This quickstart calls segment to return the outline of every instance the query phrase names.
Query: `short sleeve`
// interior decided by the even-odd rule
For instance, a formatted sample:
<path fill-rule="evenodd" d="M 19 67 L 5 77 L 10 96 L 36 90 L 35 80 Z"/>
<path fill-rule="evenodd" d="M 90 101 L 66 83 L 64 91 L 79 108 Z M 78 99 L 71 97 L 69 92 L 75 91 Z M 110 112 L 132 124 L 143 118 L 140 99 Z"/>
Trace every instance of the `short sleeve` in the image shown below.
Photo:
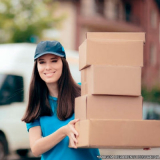
<path fill-rule="evenodd" d="M 34 120 L 34 122 L 26 123 L 27 130 L 29 133 L 29 129 L 36 126 L 40 126 L 40 124 L 39 119 L 35 119 L 37 120 Z"/>

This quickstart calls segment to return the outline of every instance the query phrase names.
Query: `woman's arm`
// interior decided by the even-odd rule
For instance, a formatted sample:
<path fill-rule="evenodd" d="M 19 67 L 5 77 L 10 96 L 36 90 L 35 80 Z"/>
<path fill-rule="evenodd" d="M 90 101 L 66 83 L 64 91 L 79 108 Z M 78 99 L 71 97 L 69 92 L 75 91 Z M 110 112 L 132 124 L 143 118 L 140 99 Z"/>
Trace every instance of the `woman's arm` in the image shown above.
<path fill-rule="evenodd" d="M 36 126 L 29 129 L 29 135 L 31 151 L 32 151 L 33 155 L 37 157 L 54 147 L 54 146 L 67 136 L 69 137 L 70 141 L 71 147 L 77 148 L 75 144 L 76 143 L 78 143 L 76 137 L 75 139 L 75 135 L 78 136 L 78 132 L 75 129 L 75 123 L 80 120 L 79 119 L 75 119 L 71 121 L 66 125 L 60 128 L 56 131 L 48 136 L 44 137 L 40 136 L 42 135 L 41 131 L 41 127 L 40 126 Z"/>
<path fill-rule="evenodd" d="M 40 126 L 35 126 L 37 127 L 33 127 L 29 129 L 29 134 L 30 144 L 31 150 L 34 156 L 38 157 L 39 156 L 45 152 L 49 150 L 53 147 L 63 139 L 66 137 L 65 130 L 65 126 L 64 126 L 60 128 L 56 131 L 50 135 L 45 137 L 42 137 L 41 134 L 41 130 Z"/>

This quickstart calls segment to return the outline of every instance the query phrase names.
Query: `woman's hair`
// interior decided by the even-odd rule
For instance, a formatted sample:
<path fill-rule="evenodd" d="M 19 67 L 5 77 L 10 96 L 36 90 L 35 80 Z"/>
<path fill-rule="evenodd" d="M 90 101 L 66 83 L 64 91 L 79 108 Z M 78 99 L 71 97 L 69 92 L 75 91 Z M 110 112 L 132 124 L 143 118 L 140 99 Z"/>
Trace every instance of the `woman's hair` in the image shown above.
<path fill-rule="evenodd" d="M 51 109 L 48 98 L 49 92 L 46 84 L 41 78 L 39 75 L 37 67 L 37 59 L 34 63 L 34 65 L 31 80 L 29 90 L 29 99 L 26 111 L 22 119 L 21 120 L 27 123 L 32 122 L 36 119 L 37 119 L 41 116 L 49 116 L 53 115 L 52 109 Z M 63 65 L 62 74 L 58 81 L 58 95 L 57 106 L 57 115 L 60 120 L 65 120 L 70 117 L 71 117 L 74 112 L 75 100 L 75 98 L 81 96 L 81 89 L 80 85 L 77 84 L 72 77 L 69 67 L 68 63 L 65 58 L 61 57 Z"/>

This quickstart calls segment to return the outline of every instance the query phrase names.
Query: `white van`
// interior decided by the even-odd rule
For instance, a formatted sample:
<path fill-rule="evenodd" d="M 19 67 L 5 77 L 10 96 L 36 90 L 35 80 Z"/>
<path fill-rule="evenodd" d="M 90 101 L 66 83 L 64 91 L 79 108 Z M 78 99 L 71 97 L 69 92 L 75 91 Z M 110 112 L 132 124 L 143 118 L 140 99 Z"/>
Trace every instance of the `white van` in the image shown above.
<path fill-rule="evenodd" d="M 24 114 L 27 104 L 29 85 L 31 77 L 34 61 L 34 55 L 36 44 L 22 43 L 17 44 L 8 44 L 0 45 L 0 160 L 7 154 L 14 152 L 16 152 L 20 155 L 26 155 L 30 147 L 29 144 L 29 135 L 26 128 L 26 124 L 20 120 Z M 78 63 L 79 59 L 78 52 L 76 51 L 64 50 L 66 51 L 66 55 L 73 77 L 77 83 L 81 81 L 79 68 L 78 67 Z"/>

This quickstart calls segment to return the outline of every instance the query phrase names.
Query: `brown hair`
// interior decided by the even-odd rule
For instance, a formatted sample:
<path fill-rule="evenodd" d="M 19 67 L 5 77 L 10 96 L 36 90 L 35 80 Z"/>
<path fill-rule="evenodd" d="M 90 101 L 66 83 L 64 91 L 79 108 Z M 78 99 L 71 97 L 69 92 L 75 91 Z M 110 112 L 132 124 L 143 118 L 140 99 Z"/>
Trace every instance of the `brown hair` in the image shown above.
<path fill-rule="evenodd" d="M 48 99 L 49 92 L 46 84 L 41 78 L 39 75 L 37 67 L 37 59 L 34 63 L 34 65 L 31 80 L 29 90 L 29 99 L 25 114 L 21 120 L 27 123 L 32 122 L 36 119 L 37 119 L 41 116 L 49 116 L 53 115 Z M 70 117 L 71 117 L 74 112 L 74 108 L 75 98 L 81 95 L 81 87 L 76 83 L 72 77 L 69 67 L 68 63 L 65 58 L 61 58 L 62 60 L 63 65 L 62 74 L 58 81 L 58 90 L 57 111 L 57 115 L 60 120 L 65 120 Z"/>

